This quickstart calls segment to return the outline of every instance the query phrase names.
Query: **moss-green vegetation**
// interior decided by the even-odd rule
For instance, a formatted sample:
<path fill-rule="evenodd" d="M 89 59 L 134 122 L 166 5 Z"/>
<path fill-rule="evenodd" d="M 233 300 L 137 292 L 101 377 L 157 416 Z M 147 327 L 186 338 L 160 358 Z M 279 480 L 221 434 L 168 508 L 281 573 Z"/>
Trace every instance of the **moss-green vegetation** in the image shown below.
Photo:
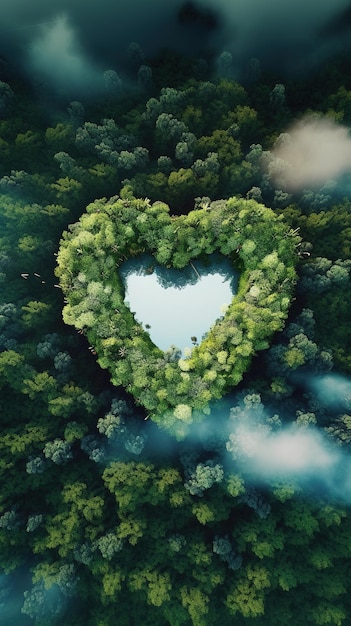
<path fill-rule="evenodd" d="M 113 384 L 121 385 L 134 395 L 137 402 L 144 405 L 153 419 L 179 436 L 183 436 L 194 415 L 209 411 L 209 402 L 221 397 L 240 382 L 255 352 L 268 347 L 272 333 L 282 329 L 288 310 L 293 286 L 296 281 L 295 265 L 300 238 L 269 209 L 252 200 L 232 199 L 207 204 L 183 216 L 170 216 L 168 206 L 163 203 L 129 197 L 101 200 L 88 206 L 87 213 L 65 233 L 59 250 L 57 274 L 67 301 L 63 310 L 63 320 L 85 333 L 97 353 L 99 364 L 110 371 Z M 202 255 L 220 252 L 239 264 L 242 270 L 238 293 L 223 316 L 214 324 L 201 342 L 186 359 L 175 359 L 172 353 L 164 353 L 155 346 L 124 302 L 124 289 L 117 269 L 123 259 L 145 252 L 152 253 L 158 262 L 169 267 L 181 268 Z"/>

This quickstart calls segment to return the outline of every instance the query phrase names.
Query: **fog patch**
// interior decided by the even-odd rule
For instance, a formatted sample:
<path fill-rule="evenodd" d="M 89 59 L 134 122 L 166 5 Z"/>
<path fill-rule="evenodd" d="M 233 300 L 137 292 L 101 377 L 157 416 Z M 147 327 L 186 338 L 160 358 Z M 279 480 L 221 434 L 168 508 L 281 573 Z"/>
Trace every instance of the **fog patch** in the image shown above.
<path fill-rule="evenodd" d="M 29 47 L 28 58 L 28 67 L 31 73 L 46 81 L 54 87 L 58 92 L 70 94 L 95 91 L 102 88 L 103 84 L 102 72 L 97 67 L 88 57 L 81 47 L 75 31 L 70 24 L 66 15 L 59 15 L 52 22 L 47 22 L 40 26 L 40 34 L 33 39 Z"/>
<path fill-rule="evenodd" d="M 303 492 L 310 498 L 325 498 L 335 500 L 351 506 L 351 457 L 346 448 L 341 447 L 340 443 L 328 435 L 328 429 L 317 428 L 314 414 L 297 410 L 286 415 L 284 421 L 262 404 L 259 394 L 247 393 L 238 397 L 235 406 L 230 409 L 229 426 L 230 430 L 226 442 L 226 460 L 224 463 L 228 470 L 235 473 L 240 472 L 245 481 L 254 488 L 269 490 L 275 492 L 275 488 L 280 485 L 284 492 L 294 485 L 292 493 Z M 345 396 L 351 389 L 350 381 L 341 376 L 328 374 L 324 376 L 309 376 L 304 386 L 310 393 L 321 393 L 325 387 L 325 402 L 329 401 L 328 413 L 336 402 L 342 403 Z M 339 383 L 333 389 L 334 383 Z M 284 413 L 288 413 L 287 406 Z"/>
<path fill-rule="evenodd" d="M 274 489 L 279 485 L 283 488 L 294 485 L 294 492 L 301 491 L 303 487 L 306 496 L 314 498 L 322 497 L 335 500 L 349 506 L 351 505 L 351 459 L 341 448 L 326 436 L 313 427 L 305 428 L 300 428 L 295 425 L 283 429 L 279 432 L 264 432 L 264 428 L 258 429 L 249 423 L 238 425 L 230 435 L 227 444 L 227 450 L 230 454 L 235 466 L 252 487 Z"/>
<path fill-rule="evenodd" d="M 29 572 L 25 568 L 21 567 L 9 574 L 0 573 L 0 604 L 1 626 L 28 626 L 34 622 L 27 616 L 21 613 L 24 599 L 23 593 L 31 580 Z"/>
<path fill-rule="evenodd" d="M 306 118 L 294 124 L 288 132 L 281 136 L 272 152 L 273 160 L 267 165 L 270 176 L 277 186 L 288 191 L 297 191 L 309 187 L 319 187 L 332 178 L 337 178 L 346 173 L 351 171 L 351 139 L 348 128 L 337 124 L 328 118 L 320 118 L 314 119 Z"/>
<path fill-rule="evenodd" d="M 230 436 L 230 443 L 226 445 L 240 466 L 251 474 L 266 479 L 287 477 L 291 478 L 295 477 L 303 479 L 329 471 L 339 459 L 339 454 L 337 450 L 329 447 L 318 432 L 313 429 L 299 429 L 289 428 L 277 433 L 265 433 L 259 430 L 254 430 L 245 425 L 241 425 Z"/>
<path fill-rule="evenodd" d="M 320 376 L 316 376 L 308 378 L 305 386 L 315 394 L 322 406 L 330 410 L 351 410 L 351 380 L 348 378 L 339 374 L 334 373 L 330 373 Z"/>

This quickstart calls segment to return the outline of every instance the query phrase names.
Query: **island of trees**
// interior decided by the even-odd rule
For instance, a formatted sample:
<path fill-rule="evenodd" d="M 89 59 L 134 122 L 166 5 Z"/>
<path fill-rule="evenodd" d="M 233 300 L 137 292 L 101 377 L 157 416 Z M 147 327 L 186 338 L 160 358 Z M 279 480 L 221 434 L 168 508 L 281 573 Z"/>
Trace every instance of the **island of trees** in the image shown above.
<path fill-rule="evenodd" d="M 221 397 L 241 381 L 255 352 L 269 347 L 269 338 L 275 332 L 282 329 L 287 313 L 293 286 L 296 281 L 295 265 L 300 238 L 269 209 L 251 200 L 233 199 L 212 202 L 200 199 L 198 209 L 184 215 L 170 217 L 167 204 L 132 198 L 124 188 L 119 199 L 97 201 L 90 205 L 78 224 L 73 224 L 65 234 L 59 252 L 57 274 L 67 301 L 63 311 L 63 320 L 86 334 L 98 356 L 99 365 L 110 370 L 112 384 L 126 388 L 160 425 L 165 426 L 179 438 L 186 436 L 186 424 L 191 424 L 194 416 L 209 412 L 210 402 Z M 191 357 L 183 359 L 174 349 L 165 353 L 154 345 L 125 303 L 123 287 L 118 268 L 125 258 L 147 252 L 153 253 L 157 262 L 181 269 L 194 259 L 217 252 L 224 254 L 243 269 L 239 289 L 223 317 L 214 324 L 201 343 L 192 350 Z"/>

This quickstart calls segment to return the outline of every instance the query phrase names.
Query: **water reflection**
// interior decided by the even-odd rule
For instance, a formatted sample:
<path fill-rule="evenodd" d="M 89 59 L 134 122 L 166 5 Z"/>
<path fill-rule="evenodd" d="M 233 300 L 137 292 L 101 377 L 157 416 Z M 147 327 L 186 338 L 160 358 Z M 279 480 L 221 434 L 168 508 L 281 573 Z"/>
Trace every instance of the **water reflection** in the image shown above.
<path fill-rule="evenodd" d="M 182 270 L 168 269 L 158 264 L 151 255 L 143 255 L 126 261 L 120 268 L 120 273 L 125 289 L 125 301 L 134 313 L 137 320 L 148 331 L 153 342 L 164 351 L 174 344 L 182 350 L 193 345 L 196 338 L 199 343 L 212 324 L 223 314 L 223 307 L 229 304 L 237 290 L 238 273 L 227 258 L 219 254 L 207 256 L 206 261 L 195 260 Z"/>

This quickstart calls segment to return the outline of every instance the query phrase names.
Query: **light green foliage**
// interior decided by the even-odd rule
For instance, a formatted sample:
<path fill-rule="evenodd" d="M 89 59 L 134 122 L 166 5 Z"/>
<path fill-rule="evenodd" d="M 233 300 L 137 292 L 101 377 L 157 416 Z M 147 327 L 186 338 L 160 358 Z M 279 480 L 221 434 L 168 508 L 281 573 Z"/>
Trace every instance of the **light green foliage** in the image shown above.
<path fill-rule="evenodd" d="M 194 626 L 204 626 L 208 621 L 204 619 L 208 612 L 208 606 L 209 598 L 198 588 L 193 588 L 181 587 L 181 594 L 182 604 L 187 610 Z"/>
<path fill-rule="evenodd" d="M 235 615 L 240 612 L 246 618 L 259 616 L 264 614 L 264 589 L 270 588 L 270 578 L 269 573 L 263 566 L 257 566 L 253 567 L 249 566 L 246 569 L 245 574 L 240 577 L 238 582 L 227 597 L 226 603 L 231 614 Z"/>
<path fill-rule="evenodd" d="M 196 502 L 192 508 L 192 512 L 200 524 L 204 526 L 214 521 L 216 516 L 214 510 L 207 504 L 203 502 Z M 198 495 L 202 495 L 202 491 L 197 494 Z"/>
<path fill-rule="evenodd" d="M 24 312 L 22 317 L 23 321 L 26 326 L 38 326 L 43 324 L 48 318 L 51 306 L 45 302 L 33 301 L 29 301 L 26 305 L 21 308 Z"/>
<path fill-rule="evenodd" d="M 157 572 L 145 570 L 132 575 L 129 581 L 129 585 L 132 591 L 142 590 L 146 591 L 147 599 L 148 603 L 158 607 L 162 606 L 167 601 L 170 599 L 170 592 L 172 587 L 169 574 L 167 572 L 162 574 Z"/>
<path fill-rule="evenodd" d="M 48 399 L 55 394 L 56 388 L 56 382 L 54 378 L 49 375 L 47 371 L 42 372 L 34 374 L 33 378 L 25 379 L 23 382 L 23 393 L 28 395 L 32 400 L 39 395 L 39 394 Z"/>
<path fill-rule="evenodd" d="M 104 482 L 111 493 L 115 495 L 119 508 L 121 514 L 135 511 L 137 506 L 145 502 L 149 503 L 155 506 L 164 501 L 169 501 L 170 493 L 174 491 L 176 487 L 182 485 L 182 481 L 178 471 L 174 469 L 165 470 L 161 469 L 156 471 L 152 464 L 129 462 L 131 463 L 116 462 L 112 462 L 109 467 L 104 470 L 103 475 Z"/>
<path fill-rule="evenodd" d="M 62 491 L 60 512 L 52 517 L 46 527 L 46 537 L 37 540 L 35 551 L 41 551 L 45 545 L 47 548 L 57 550 L 61 557 L 66 557 L 71 554 L 74 549 L 86 540 L 93 541 L 98 538 L 103 530 L 101 523 L 103 512 L 104 502 L 103 498 L 97 495 L 92 496 L 89 492 L 85 483 L 74 482 L 66 485 Z"/>
<path fill-rule="evenodd" d="M 174 412 L 174 416 L 178 419 L 182 421 L 190 423 L 192 421 L 191 419 L 191 415 L 192 411 L 190 406 L 185 404 L 180 404 L 175 407 Z"/>
<path fill-rule="evenodd" d="M 119 591 L 121 591 L 122 585 L 123 577 L 119 571 L 112 571 L 114 572 L 104 574 L 102 579 L 103 593 L 103 602 L 105 603 L 106 598 L 113 599 L 117 596 Z"/>
<path fill-rule="evenodd" d="M 14 386 L 16 379 L 18 383 L 22 383 L 22 365 L 24 361 L 24 357 L 20 354 L 13 350 L 6 350 L 0 353 L 0 384 L 1 386 L 6 383 Z"/>
<path fill-rule="evenodd" d="M 240 495 L 245 491 L 243 479 L 240 476 L 236 475 L 230 475 L 227 482 L 227 487 L 226 487 L 228 492 L 232 497 L 236 497 Z"/>

